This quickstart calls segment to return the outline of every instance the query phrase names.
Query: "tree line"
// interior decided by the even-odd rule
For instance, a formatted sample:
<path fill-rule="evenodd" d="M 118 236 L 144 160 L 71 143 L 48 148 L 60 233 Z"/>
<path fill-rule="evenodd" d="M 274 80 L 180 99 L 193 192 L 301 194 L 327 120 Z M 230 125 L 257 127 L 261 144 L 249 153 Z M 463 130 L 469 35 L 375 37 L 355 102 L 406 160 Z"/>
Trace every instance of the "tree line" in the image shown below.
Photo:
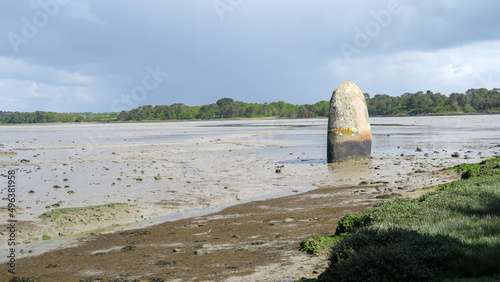
<path fill-rule="evenodd" d="M 199 106 L 188 106 L 181 103 L 177 103 L 170 105 L 159 105 L 155 106 L 147 105 L 130 110 L 117 113 L 60 113 L 37 111 L 33 113 L 9 112 L 0 112 L 0 123 L 50 123 L 73 122 L 111 122 L 167 120 L 203 120 L 227 118 L 304 118 L 327 117 L 329 112 L 329 102 L 324 100 L 313 104 L 295 105 L 281 101 L 269 103 L 250 103 L 234 100 L 230 98 L 222 98 L 215 103 Z M 386 94 L 378 94 L 373 97 L 364 92 L 370 116 L 393 116 L 445 114 L 500 113 L 500 88 L 489 90 L 481 88 L 467 90 L 466 93 L 453 93 L 448 96 L 438 93 L 428 92 L 406 93 L 400 96 L 390 96 Z"/>
<path fill-rule="evenodd" d="M 372 98 L 366 93 L 368 111 L 371 116 L 411 115 L 446 114 L 497 112 L 500 111 L 500 88 L 496 88 L 492 90 L 488 90 L 484 88 L 478 89 L 470 89 L 463 93 L 453 93 L 448 96 L 438 93 L 434 93 L 428 90 L 425 94 L 421 91 L 414 93 L 406 93 L 400 96 L 391 96 L 384 94 L 377 94 Z"/>

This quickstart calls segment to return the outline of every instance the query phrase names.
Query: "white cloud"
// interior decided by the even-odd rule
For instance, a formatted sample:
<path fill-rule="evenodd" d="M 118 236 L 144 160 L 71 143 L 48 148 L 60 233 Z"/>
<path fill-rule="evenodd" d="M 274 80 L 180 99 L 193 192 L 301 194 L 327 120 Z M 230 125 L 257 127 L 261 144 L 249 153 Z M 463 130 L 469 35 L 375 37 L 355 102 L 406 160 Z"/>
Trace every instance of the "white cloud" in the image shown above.
<path fill-rule="evenodd" d="M 95 89 L 90 86 L 81 86 L 75 85 L 71 86 L 59 85 L 54 85 L 14 79 L 2 79 L 0 82 L 0 98 L 2 102 L 0 110 L 7 111 L 35 111 L 39 110 L 50 111 L 61 111 L 62 108 L 65 111 L 78 111 L 79 107 L 87 105 L 89 107 L 94 103 L 100 101 L 99 90 Z"/>
<path fill-rule="evenodd" d="M 95 82 L 95 78 L 91 76 L 85 75 L 78 72 L 69 72 L 63 69 L 59 69 L 48 66 L 43 66 L 36 64 L 31 64 L 20 59 L 15 59 L 11 57 L 0 57 L 0 75 L 3 79 L 7 78 L 41 82 L 58 84 L 85 85 L 91 84 Z"/>
<path fill-rule="evenodd" d="M 353 59 L 348 64 L 344 58 L 333 59 L 329 65 L 332 74 L 342 80 L 352 80 L 362 86 L 362 90 L 371 94 L 384 93 L 392 95 L 399 95 L 404 94 L 396 91 L 402 89 L 403 91 L 412 92 L 429 90 L 446 94 L 454 92 L 463 92 L 470 88 L 487 88 L 500 87 L 500 85 L 493 85 L 500 80 L 500 70 L 498 66 L 500 62 L 500 41 L 488 41 L 434 51 L 404 51 L 391 55 L 383 55 L 364 58 L 360 57 Z"/>

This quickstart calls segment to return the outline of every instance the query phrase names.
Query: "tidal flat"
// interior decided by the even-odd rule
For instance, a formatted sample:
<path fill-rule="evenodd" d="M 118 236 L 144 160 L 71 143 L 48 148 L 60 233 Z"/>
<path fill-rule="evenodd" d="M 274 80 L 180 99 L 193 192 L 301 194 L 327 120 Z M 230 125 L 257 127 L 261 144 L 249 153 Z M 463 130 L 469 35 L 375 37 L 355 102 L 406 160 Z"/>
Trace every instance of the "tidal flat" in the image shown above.
<path fill-rule="evenodd" d="M 4 178 L 8 170 L 17 169 L 18 182 L 16 219 L 20 222 L 17 237 L 20 249 L 26 250 L 19 257 L 39 254 L 87 234 L 127 230 L 210 213 L 241 203 L 302 193 L 319 188 L 352 187 L 363 185 L 358 189 L 351 189 L 351 200 L 368 195 L 381 198 L 415 192 L 419 188 L 451 181 L 453 177 L 435 171 L 462 163 L 476 162 L 500 154 L 500 115 L 478 116 L 371 118 L 373 139 L 372 158 L 335 164 L 326 164 L 326 119 L 294 120 L 243 120 L 196 122 L 25 125 L 1 126 L 0 164 Z M 51 217 L 47 215 L 60 209 L 69 209 L 74 211 L 67 216 Z M 0 233 L 0 245 L 7 246 L 7 233 Z M 6 188 L 1 188 L 3 202 L 0 207 L 6 206 Z M 5 259 L 6 247 L 0 249 L 0 256 Z M 7 219 L 4 209 L 0 209 L 3 221 Z M 42 240 L 43 235 L 51 236 L 51 240 Z M 284 167 L 278 172 L 276 166 Z"/>

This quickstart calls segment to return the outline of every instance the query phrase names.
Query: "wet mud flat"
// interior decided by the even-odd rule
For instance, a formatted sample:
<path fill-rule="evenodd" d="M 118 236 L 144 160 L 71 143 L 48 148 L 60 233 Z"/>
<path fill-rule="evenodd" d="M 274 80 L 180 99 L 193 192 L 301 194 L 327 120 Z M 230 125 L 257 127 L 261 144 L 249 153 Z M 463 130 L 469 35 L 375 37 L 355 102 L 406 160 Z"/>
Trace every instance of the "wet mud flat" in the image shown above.
<path fill-rule="evenodd" d="M 69 277 L 140 277 L 144 280 L 154 277 L 215 280 L 250 275 L 247 281 L 293 279 L 310 275 L 315 266 L 305 254 L 296 252 L 301 239 L 334 232 L 336 220 L 347 213 L 369 208 L 375 201 L 396 196 L 419 195 L 419 188 L 449 182 L 453 177 L 435 172 L 443 168 L 466 162 L 476 162 L 500 153 L 500 116 L 433 118 L 386 118 L 373 120 L 373 157 L 359 161 L 337 164 L 326 164 L 326 121 L 239 121 L 225 122 L 224 126 L 215 122 L 162 123 L 154 124 L 121 124 L 95 135 L 100 138 L 89 146 L 83 146 L 88 139 L 81 139 L 82 134 L 92 132 L 97 125 L 10 126 L 0 147 L 0 167 L 5 170 L 15 168 L 23 179 L 18 196 L 18 256 L 21 269 L 25 259 L 34 263 L 48 278 L 65 272 Z M 145 273 L 126 258 L 150 257 L 151 271 Z M 72 256 L 54 256 L 75 245 L 77 239 L 83 246 Z M 86 255 L 85 248 L 97 251 L 96 256 L 110 263 L 100 268 L 98 259 Z M 242 202 L 291 194 L 296 195 L 237 205 Z M 7 247 L 7 233 L 0 233 L 0 244 Z M 296 264 L 301 273 L 290 273 L 289 264 Z M 144 232 L 128 233 L 143 227 L 149 228 Z M 54 258 L 52 263 L 42 265 L 47 258 Z M 221 205 L 228 208 L 215 215 Z M 5 211 L 0 206 L 0 215 L 4 218 Z M 51 240 L 41 240 L 45 235 L 51 236 Z M 7 249 L 0 248 L 2 258 Z M 208 265 L 201 268 L 195 262 Z M 68 263 L 67 268 L 57 261 Z M 115 261 L 108 253 L 119 258 Z M 216 265 L 217 259 L 225 263 Z"/>
<path fill-rule="evenodd" d="M 349 187 L 326 187 L 290 196 L 247 203 L 233 206 L 212 214 L 155 225 L 147 228 L 87 236 L 74 246 L 51 251 L 37 256 L 20 259 L 17 264 L 17 274 L 24 277 L 39 277 L 41 281 L 77 281 L 90 278 L 109 279 L 121 278 L 132 280 L 149 281 L 153 278 L 178 281 L 195 280 L 224 281 L 267 281 L 293 279 L 317 276 L 327 265 L 325 256 L 311 257 L 303 252 L 299 252 L 300 241 L 313 236 L 333 234 L 338 220 L 347 213 L 355 213 L 365 210 L 378 201 L 391 196 L 380 192 L 379 184 L 368 184 Z M 419 196 L 423 191 L 415 189 L 413 191 L 401 192 L 401 196 Z M 459 176 L 452 174 L 444 174 L 440 177 L 445 181 L 451 181 Z M 1 265 L 0 271 L 7 271 L 6 265 Z"/>

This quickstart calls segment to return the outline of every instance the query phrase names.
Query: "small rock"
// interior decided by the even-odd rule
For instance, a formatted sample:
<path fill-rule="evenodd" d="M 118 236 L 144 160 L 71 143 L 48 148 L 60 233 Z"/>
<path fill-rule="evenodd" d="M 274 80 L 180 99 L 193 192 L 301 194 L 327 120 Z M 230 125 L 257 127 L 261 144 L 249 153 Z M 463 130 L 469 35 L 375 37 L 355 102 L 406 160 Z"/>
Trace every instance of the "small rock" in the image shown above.
<path fill-rule="evenodd" d="M 277 166 L 275 167 L 276 173 L 281 173 L 283 168 L 284 168 L 284 165 L 279 165 L 281 166 Z"/>
<path fill-rule="evenodd" d="M 416 148 L 416 152 L 422 152 L 422 149 L 418 147 Z"/>
<path fill-rule="evenodd" d="M 461 156 L 460 155 L 458 152 L 455 152 L 451 154 L 451 157 L 457 158 Z"/>
<path fill-rule="evenodd" d="M 294 219 L 290 218 L 286 218 L 284 221 L 285 223 L 289 223 L 294 222 Z"/>
<path fill-rule="evenodd" d="M 181 252 L 181 249 L 176 248 L 172 250 L 174 251 L 172 252 Z"/>
<path fill-rule="evenodd" d="M 195 250 L 195 255 L 201 256 L 202 255 L 207 254 L 205 252 L 201 250 L 197 250 L 196 252 Z"/>
<path fill-rule="evenodd" d="M 202 248 L 212 248 L 212 245 L 210 244 L 204 244 L 203 243 Z"/>

